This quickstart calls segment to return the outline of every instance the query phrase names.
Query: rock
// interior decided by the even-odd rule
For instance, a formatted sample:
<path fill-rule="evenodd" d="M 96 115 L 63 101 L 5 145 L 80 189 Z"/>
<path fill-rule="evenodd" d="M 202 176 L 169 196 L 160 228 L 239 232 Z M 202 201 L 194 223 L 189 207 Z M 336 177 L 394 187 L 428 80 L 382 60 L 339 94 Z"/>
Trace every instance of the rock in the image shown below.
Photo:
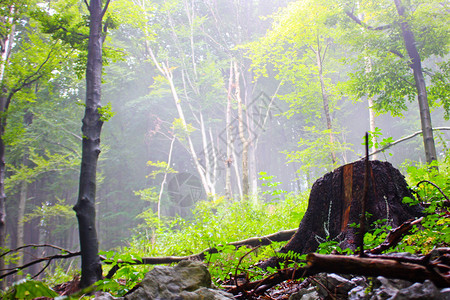
<path fill-rule="evenodd" d="M 95 299 L 98 300 L 109 300 L 124 299 L 122 298 L 113 297 L 111 294 L 104 292 L 97 292 L 99 293 L 95 293 Z"/>
<path fill-rule="evenodd" d="M 349 291 L 355 287 L 357 287 L 355 283 L 339 275 L 333 273 L 329 274 L 323 273 L 317 276 L 316 278 L 319 283 L 315 285 L 318 290 L 320 296 L 327 297 L 330 292 L 333 295 L 348 295 Z"/>
<path fill-rule="evenodd" d="M 311 287 L 309 288 L 300 290 L 300 291 L 291 295 L 290 294 L 289 300 L 313 300 L 320 299 L 320 297 L 315 287 Z"/>
<path fill-rule="evenodd" d="M 395 279 L 388 279 L 382 276 L 378 276 L 374 283 L 374 288 L 372 294 L 371 300 L 378 300 L 391 299 L 399 290 L 407 287 L 411 285 L 411 283 L 407 281 L 403 280 Z"/>
<path fill-rule="evenodd" d="M 182 261 L 176 267 L 157 266 L 145 275 L 145 277 L 136 290 L 123 298 L 126 300 L 139 300 L 143 299 L 156 300 L 195 300 L 199 299 L 210 300 L 218 300 L 233 299 L 232 295 L 220 290 L 212 289 L 210 274 L 205 265 L 199 262 L 189 261 Z"/>
<path fill-rule="evenodd" d="M 450 288 L 445 288 L 440 291 L 440 295 L 442 300 L 450 300 Z"/>
<path fill-rule="evenodd" d="M 416 283 L 406 288 L 400 290 L 391 298 L 388 300 L 418 300 L 437 299 L 441 299 L 440 291 L 436 287 L 431 281 L 427 280 L 423 283 Z"/>
<path fill-rule="evenodd" d="M 392 279 L 388 279 L 379 275 L 372 283 L 372 289 L 370 292 L 361 284 L 351 290 L 348 295 L 348 300 L 357 300 L 361 299 L 368 300 L 404 300 L 413 299 L 417 300 L 434 299 L 450 300 L 450 288 L 439 290 L 431 281 L 427 280 L 423 283 L 412 283 L 404 280 Z"/>
<path fill-rule="evenodd" d="M 370 295 L 367 291 L 367 288 L 363 286 L 358 286 L 354 288 L 348 293 L 348 299 L 351 300 L 368 300 L 370 299 Z"/>

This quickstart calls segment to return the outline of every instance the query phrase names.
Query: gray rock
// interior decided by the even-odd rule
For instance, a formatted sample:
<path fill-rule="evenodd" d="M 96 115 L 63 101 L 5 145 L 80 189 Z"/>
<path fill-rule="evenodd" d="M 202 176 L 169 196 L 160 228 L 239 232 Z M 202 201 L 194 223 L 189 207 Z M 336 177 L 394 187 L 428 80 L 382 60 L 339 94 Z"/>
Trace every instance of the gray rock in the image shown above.
<path fill-rule="evenodd" d="M 320 284 L 316 284 L 316 288 L 317 288 L 320 296 L 326 297 L 330 293 L 339 295 L 343 295 L 347 296 L 350 290 L 356 287 L 356 283 L 341 276 L 333 273 L 329 274 L 321 273 L 316 277 Z"/>
<path fill-rule="evenodd" d="M 114 297 L 110 294 L 105 292 L 97 292 L 99 293 L 95 293 L 95 299 L 98 300 L 113 300 L 124 299 L 122 298 Z"/>
<path fill-rule="evenodd" d="M 367 292 L 367 288 L 364 286 L 358 286 L 349 291 L 348 295 L 348 299 L 351 300 L 369 300 L 371 296 L 371 294 Z"/>
<path fill-rule="evenodd" d="M 311 287 L 309 288 L 300 290 L 299 292 L 294 293 L 290 295 L 289 300 L 316 300 L 321 298 L 317 292 L 315 287 Z"/>
<path fill-rule="evenodd" d="M 233 299 L 233 296 L 223 291 L 212 289 L 210 273 L 202 263 L 190 261 L 182 261 L 176 267 L 156 266 L 154 269 L 147 273 L 137 289 L 130 294 L 124 297 L 125 300 L 136 300 L 140 299 L 159 300 L 195 300 L 199 299 L 210 300 L 218 300 Z"/>
<path fill-rule="evenodd" d="M 388 279 L 379 275 L 374 282 L 375 287 L 371 295 L 370 300 L 382 300 L 391 299 L 398 291 L 411 285 L 411 283 L 407 281 L 403 280 L 395 279 Z"/>
<path fill-rule="evenodd" d="M 437 299 L 441 299 L 441 295 L 440 292 L 434 284 L 431 281 L 427 280 L 423 283 L 416 283 L 406 288 L 400 290 L 391 298 L 388 300 L 420 300 Z"/>
<path fill-rule="evenodd" d="M 450 288 L 445 288 L 440 291 L 441 297 L 442 300 L 450 300 Z"/>

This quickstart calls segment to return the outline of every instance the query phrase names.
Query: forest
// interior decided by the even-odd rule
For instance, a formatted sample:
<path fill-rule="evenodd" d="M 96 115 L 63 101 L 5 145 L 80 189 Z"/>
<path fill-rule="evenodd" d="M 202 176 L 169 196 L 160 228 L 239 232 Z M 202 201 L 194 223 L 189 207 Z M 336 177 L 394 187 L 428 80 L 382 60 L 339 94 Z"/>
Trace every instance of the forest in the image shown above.
<path fill-rule="evenodd" d="M 377 277 L 385 273 L 342 271 L 354 261 L 341 261 L 341 256 L 354 260 L 360 270 L 363 259 L 382 259 L 390 253 L 410 253 L 408 263 L 435 263 L 434 272 L 387 271 L 396 278 L 435 284 L 442 296 L 450 293 L 450 249 L 450 2 L 438 0 L 53 0 L 0 0 L 0 293 L 4 299 L 64 298 L 68 299 L 95 298 L 101 290 L 111 297 L 125 297 L 144 284 L 147 273 L 157 265 L 174 266 L 181 261 L 202 260 L 215 287 L 235 295 L 185 297 L 181 299 L 356 299 L 325 288 L 315 276 L 321 272 Z M 292 289 L 306 289 L 314 283 L 328 292 L 317 296 L 289 298 Z M 359 206 L 356 214 L 346 201 L 349 191 Z M 339 197 L 336 191 L 342 191 L 342 212 L 334 206 Z M 376 294 L 371 277 L 365 281 Z M 321 260 L 333 259 L 319 268 Z M 332 264 L 343 269 L 327 269 Z"/>

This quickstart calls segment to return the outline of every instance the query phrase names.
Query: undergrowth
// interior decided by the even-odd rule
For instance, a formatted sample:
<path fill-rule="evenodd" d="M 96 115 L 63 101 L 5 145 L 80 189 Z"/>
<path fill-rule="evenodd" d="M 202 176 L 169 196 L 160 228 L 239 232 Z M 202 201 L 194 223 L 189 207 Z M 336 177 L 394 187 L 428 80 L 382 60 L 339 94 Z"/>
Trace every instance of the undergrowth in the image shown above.
<path fill-rule="evenodd" d="M 181 218 L 158 219 L 155 213 L 150 210 L 143 212 L 139 217 L 142 221 L 127 246 L 113 251 L 101 252 L 113 264 L 103 266 L 105 274 L 118 260 L 129 261 L 143 257 L 174 256 L 184 256 L 199 253 L 207 248 L 216 247 L 220 253 L 208 255 L 205 261 L 208 266 L 215 284 L 220 285 L 226 283 L 229 278 L 244 272 L 249 280 L 255 280 L 267 275 L 254 271 L 249 267 L 261 260 L 277 255 L 276 251 L 286 243 L 273 243 L 272 245 L 255 249 L 244 247 L 238 249 L 225 244 L 251 237 L 267 235 L 282 230 L 297 228 L 307 208 L 307 194 L 299 195 L 287 194 L 279 190 L 271 178 L 262 174 L 265 186 L 271 188 L 266 193 L 274 200 L 270 202 L 258 202 L 251 199 L 230 201 L 222 197 L 197 203 L 189 221 Z M 439 163 L 439 171 L 431 165 L 420 165 L 407 162 L 402 166 L 407 172 L 406 179 L 416 195 L 416 199 L 404 198 L 406 203 L 423 205 L 427 214 L 421 223 L 391 251 L 426 254 L 435 247 L 450 246 L 450 218 L 449 207 L 444 204 L 450 192 L 450 158 L 448 154 L 445 159 Z M 112 279 L 102 281 L 98 283 L 99 287 L 117 296 L 123 295 L 142 279 L 151 266 L 139 266 L 123 265 Z M 378 220 L 371 227 L 365 238 L 366 249 L 378 246 L 385 238 L 390 229 L 385 220 Z M 329 253 L 333 251 L 344 252 L 335 241 L 327 241 L 319 246 L 318 253 Z M 33 291 L 41 292 L 46 289 L 34 281 L 22 281 L 15 289 L 22 292 L 23 286 L 30 285 Z M 294 253 L 287 253 L 285 259 L 298 260 L 304 257 Z"/>

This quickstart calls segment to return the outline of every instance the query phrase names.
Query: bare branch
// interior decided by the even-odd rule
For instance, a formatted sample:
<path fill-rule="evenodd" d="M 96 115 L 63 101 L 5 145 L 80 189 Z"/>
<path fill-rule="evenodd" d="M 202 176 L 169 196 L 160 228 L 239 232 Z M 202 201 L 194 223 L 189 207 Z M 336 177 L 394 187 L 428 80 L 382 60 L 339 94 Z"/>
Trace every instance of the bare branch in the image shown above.
<path fill-rule="evenodd" d="M 33 265 L 43 262 L 48 262 L 46 266 L 45 265 L 44 270 L 52 260 L 57 259 L 64 259 L 73 257 L 81 255 L 81 252 L 70 252 L 66 254 L 59 254 L 40 258 L 25 264 L 21 266 L 15 267 L 11 269 L 6 269 L 0 270 L 1 271 L 6 271 L 10 270 L 9 272 L 1 274 L 0 279 L 1 279 L 14 274 Z M 40 271 L 38 274 L 41 273 Z"/>
<path fill-rule="evenodd" d="M 84 0 L 84 2 L 88 10 L 90 11 L 90 6 L 87 1 L 88 0 Z"/>
<path fill-rule="evenodd" d="M 16 252 L 23 249 L 30 248 L 50 248 L 58 250 L 64 252 L 71 253 L 75 253 L 63 248 L 61 248 L 61 247 L 49 244 L 28 244 L 5 252 L 0 255 L 0 258 L 13 252 Z"/>
<path fill-rule="evenodd" d="M 345 10 L 346 15 L 351 18 L 354 22 L 363 27 L 369 30 L 379 31 L 391 28 L 391 25 L 383 25 L 376 27 L 370 26 L 361 21 L 360 19 L 351 12 L 347 10 L 346 12 Z"/>
<path fill-rule="evenodd" d="M 101 15 L 101 17 L 102 19 L 105 14 L 108 8 L 110 1 L 111 0 L 107 0 L 107 1 L 103 9 Z"/>
<path fill-rule="evenodd" d="M 422 134 L 422 131 L 417 131 L 412 134 L 402 138 L 389 144 L 384 147 L 369 154 L 369 156 L 372 156 L 378 153 L 382 152 L 395 145 L 405 141 L 414 137 L 418 135 Z M 433 131 L 437 130 L 441 131 L 442 130 L 450 130 L 450 127 L 437 127 L 433 128 Z"/>
<path fill-rule="evenodd" d="M 450 203 L 450 200 L 447 195 L 443 192 L 441 188 L 434 183 L 430 181 L 426 180 L 423 180 L 419 182 L 416 184 L 417 188 L 420 184 L 425 183 L 427 183 L 433 186 L 443 195 L 446 200 L 446 202 Z"/>
<path fill-rule="evenodd" d="M 120 261 L 116 262 L 119 264 L 130 264 L 134 265 L 151 264 L 165 264 L 176 263 L 185 260 L 204 260 L 207 256 L 209 254 L 219 253 L 221 250 L 217 249 L 222 245 L 206 249 L 199 253 L 188 256 L 177 256 L 155 257 L 148 257 L 134 260 L 132 263 Z M 254 237 L 239 241 L 227 244 L 227 246 L 233 246 L 237 248 L 244 246 L 254 247 L 261 246 L 269 245 L 273 242 L 288 241 L 295 233 L 298 229 L 291 229 L 282 231 L 276 233 L 261 237 Z M 107 278 L 111 278 L 120 267 L 121 266 L 115 265 L 110 271 L 106 277 Z M 101 256 L 102 261 L 107 258 Z"/>

